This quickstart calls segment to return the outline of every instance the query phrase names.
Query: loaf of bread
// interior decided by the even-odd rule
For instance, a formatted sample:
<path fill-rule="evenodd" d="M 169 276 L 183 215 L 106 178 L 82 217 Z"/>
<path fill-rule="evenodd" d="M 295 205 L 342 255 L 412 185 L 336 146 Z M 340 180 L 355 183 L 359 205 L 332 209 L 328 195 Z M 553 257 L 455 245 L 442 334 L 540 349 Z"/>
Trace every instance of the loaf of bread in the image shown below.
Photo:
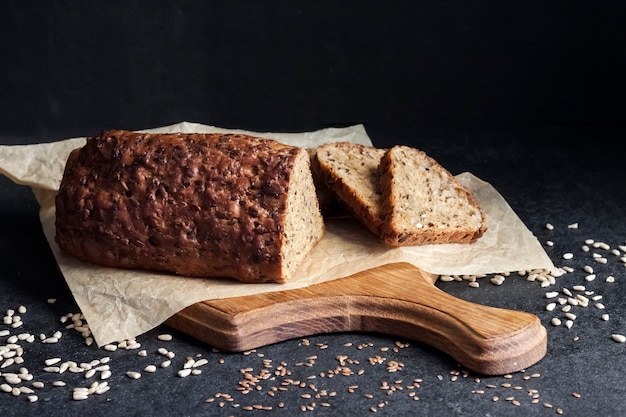
<path fill-rule="evenodd" d="M 341 205 L 374 234 L 379 235 L 382 222 L 380 214 L 381 202 L 381 197 L 379 185 L 379 163 L 385 151 L 374 147 L 355 143 L 343 142 L 331 142 L 319 146 L 312 162 L 312 169 L 319 182 L 318 188 L 324 186 L 334 195 Z"/>
<path fill-rule="evenodd" d="M 198 277 L 230 277 L 248 283 L 274 282 L 283 283 L 292 278 L 298 266 L 323 236 L 325 229 L 312 178 L 309 155 L 306 150 L 267 139 L 235 134 L 147 134 L 113 129 L 87 139 L 85 146 L 73 151 L 68 159 L 56 201 L 56 241 L 60 248 L 82 260 L 109 267 L 145 269 Z"/>
<path fill-rule="evenodd" d="M 360 222 L 385 243 L 392 246 L 405 246 L 440 243 L 473 243 L 486 232 L 486 220 L 479 205 L 468 190 L 462 186 L 444 167 L 420 150 L 404 146 L 395 146 L 390 149 L 380 149 L 370 146 L 341 142 L 320 145 L 312 165 L 314 174 L 323 182 Z"/>
<path fill-rule="evenodd" d="M 405 146 L 395 146 L 386 151 L 380 162 L 381 214 L 382 219 L 381 238 L 385 243 L 394 246 L 407 246 L 438 243 L 473 243 L 486 232 L 486 220 L 478 204 L 470 192 L 457 181 L 451 173 L 421 150 Z"/>

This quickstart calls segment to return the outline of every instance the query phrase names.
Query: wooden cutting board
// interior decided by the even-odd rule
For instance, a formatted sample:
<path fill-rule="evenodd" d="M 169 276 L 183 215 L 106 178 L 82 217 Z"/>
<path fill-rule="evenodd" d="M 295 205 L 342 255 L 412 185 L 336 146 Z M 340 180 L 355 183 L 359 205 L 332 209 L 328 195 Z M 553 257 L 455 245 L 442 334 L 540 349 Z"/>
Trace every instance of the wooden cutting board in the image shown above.
<path fill-rule="evenodd" d="M 433 284 L 437 277 L 426 273 L 408 263 L 395 263 L 364 271 L 351 276 L 310 286 L 305 288 L 199 302 L 181 311 L 169 319 L 166 324 L 213 346 L 226 351 L 243 351 L 294 338 L 332 332 L 375 332 L 404 337 L 430 345 L 448 354 L 469 370 L 486 375 L 501 375 L 527 368 L 542 359 L 547 350 L 547 332 L 536 316 L 525 312 L 489 307 L 459 299 L 444 292 Z"/>

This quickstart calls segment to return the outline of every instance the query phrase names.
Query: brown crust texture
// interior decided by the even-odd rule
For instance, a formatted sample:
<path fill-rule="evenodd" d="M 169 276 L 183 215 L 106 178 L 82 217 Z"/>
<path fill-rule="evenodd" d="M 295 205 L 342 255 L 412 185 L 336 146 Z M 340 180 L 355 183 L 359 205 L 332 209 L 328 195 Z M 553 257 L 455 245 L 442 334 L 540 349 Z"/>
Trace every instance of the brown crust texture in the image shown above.
<path fill-rule="evenodd" d="M 231 277 L 246 282 L 283 282 L 290 278 L 283 258 L 284 246 L 289 244 L 285 229 L 289 189 L 298 185 L 290 182 L 296 164 L 305 163 L 310 176 L 308 153 L 303 149 L 281 144 L 272 140 L 236 134 L 146 134 L 112 129 L 87 139 L 86 145 L 73 151 L 68 159 L 60 189 L 56 199 L 56 241 L 61 248 L 80 259 L 105 266 L 169 271 L 177 274 L 201 277 Z M 310 240 L 300 252 L 308 252 L 323 235 L 323 223 L 311 179 L 311 201 L 314 220 L 310 230 L 303 231 Z"/>
<path fill-rule="evenodd" d="M 406 246 L 441 243 L 473 243 L 486 232 L 486 219 L 479 206 L 470 192 L 457 181 L 452 174 L 430 157 L 420 150 L 403 146 L 395 146 L 386 152 L 380 161 L 381 181 L 381 215 L 383 219 L 381 230 L 381 241 L 393 246 Z"/>

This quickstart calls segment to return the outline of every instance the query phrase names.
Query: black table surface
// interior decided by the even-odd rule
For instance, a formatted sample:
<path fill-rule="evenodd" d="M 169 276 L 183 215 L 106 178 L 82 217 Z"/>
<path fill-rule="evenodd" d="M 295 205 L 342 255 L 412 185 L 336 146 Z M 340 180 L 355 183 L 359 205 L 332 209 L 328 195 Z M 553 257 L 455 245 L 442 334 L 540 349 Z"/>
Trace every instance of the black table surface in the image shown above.
<path fill-rule="evenodd" d="M 482 376 L 465 369 L 448 356 L 411 338 L 364 333 L 313 334 L 242 353 L 221 352 L 163 325 L 136 338 L 140 348 L 109 351 L 85 343 L 83 335 L 62 323 L 62 317 L 79 311 L 45 240 L 38 217 L 38 207 L 30 189 L 0 176 L 0 266 L 0 308 L 3 316 L 21 316 L 21 327 L 0 323 L 0 350 L 12 342 L 20 345 L 22 364 L 0 359 L 0 383 L 31 388 L 33 393 L 12 394 L 0 391 L 0 414 L 6 416 L 103 416 L 294 415 L 356 415 L 587 416 L 599 413 L 605 416 L 625 416 L 626 344 L 613 341 L 612 334 L 626 334 L 626 186 L 623 173 L 623 154 L 619 146 L 626 132 L 625 128 L 565 127 L 479 131 L 393 126 L 365 126 L 376 147 L 407 144 L 423 149 L 453 173 L 469 171 L 493 185 L 543 245 L 556 266 L 569 266 L 574 270 L 557 278 L 555 284 L 546 288 L 513 272 L 500 287 L 490 283 L 489 277 L 479 278 L 480 287 L 472 289 L 466 281 L 440 282 L 436 285 L 454 296 L 483 304 L 526 311 L 538 316 L 548 332 L 548 352 L 542 360 L 522 372 L 499 376 Z M 586 287 L 588 297 L 601 296 L 587 307 L 573 306 L 570 312 L 576 316 L 571 327 L 551 325 L 552 318 L 567 319 L 559 304 L 554 311 L 547 311 L 546 291 L 557 291 L 563 297 L 578 284 Z M 102 381 L 100 371 L 89 378 L 87 372 L 46 372 L 46 359 L 54 358 L 92 364 L 109 357 L 110 378 Z M 95 382 L 107 382 L 110 389 L 81 401 L 72 399 L 73 388 L 89 386 Z M 189 358 L 208 360 L 199 374 L 182 378 L 176 374 Z M 0 135 L 0 144 L 21 144 L 37 142 L 42 138 L 6 136 Z M 15 385 L 5 381 L 7 374 L 24 372 L 33 376 Z M 168 368 L 159 367 L 164 358 L 159 348 L 175 353 Z M 57 343 L 43 343 L 41 335 L 52 336 L 56 331 L 63 335 Z M 126 373 L 139 370 L 143 376 L 133 380 Z M 591 266 L 596 277 L 592 281 L 583 267 Z M 143 371 L 149 363 L 158 366 L 154 373 Z M 159 340 L 159 334 L 172 334 L 172 341 Z M 395 361 L 401 366 L 393 373 L 388 366 Z M 35 336 L 33 341 L 22 340 L 25 332 Z M 573 253 L 573 259 L 563 259 L 563 253 Z M 64 381 L 66 386 L 55 386 L 53 381 Z M 29 395 L 37 395 L 37 401 L 29 402 Z M 43 382 L 43 387 L 33 387 L 35 381 Z"/>

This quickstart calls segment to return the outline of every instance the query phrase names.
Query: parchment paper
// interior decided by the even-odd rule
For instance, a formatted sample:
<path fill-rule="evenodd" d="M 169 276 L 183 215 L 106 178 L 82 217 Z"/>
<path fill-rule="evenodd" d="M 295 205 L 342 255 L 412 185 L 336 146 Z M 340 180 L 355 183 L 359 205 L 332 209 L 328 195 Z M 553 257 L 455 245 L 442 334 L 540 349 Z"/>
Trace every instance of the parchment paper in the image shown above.
<path fill-rule="evenodd" d="M 497 191 L 489 184 L 467 172 L 457 175 L 458 180 L 472 192 L 484 211 L 487 219 L 488 231 L 474 244 L 444 244 L 397 248 L 390 248 L 380 243 L 377 238 L 356 221 L 349 219 L 328 220 L 326 235 L 303 263 L 295 280 L 286 284 L 246 284 L 230 279 L 200 279 L 143 271 L 106 268 L 82 262 L 61 251 L 54 241 L 55 225 L 54 197 L 58 189 L 67 157 L 70 151 L 85 144 L 85 138 L 75 138 L 46 144 L 0 146 L 0 172 L 10 178 L 16 183 L 30 186 L 40 205 L 40 217 L 43 229 L 61 271 L 77 303 L 88 322 L 95 340 L 98 346 L 135 337 L 157 326 L 184 308 L 199 301 L 297 288 L 347 276 L 363 270 L 394 262 L 408 262 L 432 274 L 482 274 L 533 269 L 546 269 L 556 273 L 556 269 L 540 244 Z M 302 133 L 274 133 L 224 129 L 193 123 L 183 122 L 175 125 L 146 130 L 150 132 L 237 132 L 271 138 L 297 146 L 314 147 L 328 141 L 347 141 L 366 144 L 372 143 L 362 124 L 344 128 L 331 128 Z"/>

